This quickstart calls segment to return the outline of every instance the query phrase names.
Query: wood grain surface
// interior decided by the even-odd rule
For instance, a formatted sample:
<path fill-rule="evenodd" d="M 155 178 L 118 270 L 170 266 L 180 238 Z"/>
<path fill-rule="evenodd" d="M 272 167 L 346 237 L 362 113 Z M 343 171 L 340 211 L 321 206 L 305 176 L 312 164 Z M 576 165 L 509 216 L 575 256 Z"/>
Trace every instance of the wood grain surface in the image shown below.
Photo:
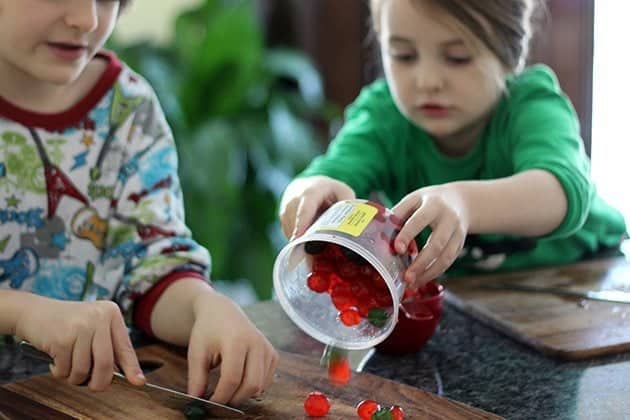
<path fill-rule="evenodd" d="M 308 393 L 315 390 L 325 393 L 330 399 L 332 404 L 327 419 L 357 419 L 355 405 L 363 399 L 374 399 L 385 405 L 397 404 L 405 409 L 407 419 L 496 419 L 501 417 L 414 388 L 365 373 L 355 374 L 347 386 L 337 388 L 328 382 L 325 370 L 320 366 L 317 358 L 282 352 L 274 384 L 268 389 L 262 398 L 249 400 L 242 408 L 247 414 L 244 419 L 305 419 L 303 403 Z M 90 419 L 184 419 L 183 414 L 155 404 L 144 392 L 115 383 L 106 392 L 94 393 L 85 388 L 66 385 L 46 374 L 0 387 L 0 419 L 63 419 L 67 418 Z M 154 345 L 138 349 L 139 359 L 162 363 L 162 367 L 146 375 L 150 382 L 185 391 L 186 381 L 186 360 L 182 353 L 160 346 Z"/>
<path fill-rule="evenodd" d="M 515 339 L 547 354 L 570 360 L 576 360 L 623 352 L 630 350 L 630 304 L 603 302 L 574 297 L 516 291 L 484 289 L 483 285 L 492 282 L 541 286 L 551 286 L 580 291 L 599 290 L 618 290 L 630 292 L 630 263 L 623 258 L 596 260 L 558 267 L 512 273 L 449 279 L 445 282 L 446 290 L 446 300 L 460 309 Z"/>

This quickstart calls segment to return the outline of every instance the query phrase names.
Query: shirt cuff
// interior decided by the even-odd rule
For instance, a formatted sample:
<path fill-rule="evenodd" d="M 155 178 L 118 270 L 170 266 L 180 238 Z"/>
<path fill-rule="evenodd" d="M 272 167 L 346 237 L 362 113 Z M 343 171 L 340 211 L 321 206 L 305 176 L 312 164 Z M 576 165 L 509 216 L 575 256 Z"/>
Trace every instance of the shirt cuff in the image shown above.
<path fill-rule="evenodd" d="M 151 325 L 151 315 L 156 303 L 168 287 L 175 282 L 183 278 L 197 278 L 203 281 L 207 281 L 206 277 L 200 273 L 195 271 L 174 271 L 164 277 L 143 295 L 137 303 L 134 311 L 133 320 L 135 326 L 150 337 L 154 337 Z"/>

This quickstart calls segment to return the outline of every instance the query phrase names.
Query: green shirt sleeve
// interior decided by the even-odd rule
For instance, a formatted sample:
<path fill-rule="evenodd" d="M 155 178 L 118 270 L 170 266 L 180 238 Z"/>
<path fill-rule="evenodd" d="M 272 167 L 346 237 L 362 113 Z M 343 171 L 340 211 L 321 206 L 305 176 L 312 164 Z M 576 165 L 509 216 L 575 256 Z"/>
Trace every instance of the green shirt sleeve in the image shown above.
<path fill-rule="evenodd" d="M 345 123 L 333 140 L 325 154 L 316 158 L 300 176 L 325 175 L 341 181 L 349 185 L 355 192 L 358 197 L 365 197 L 372 191 L 387 189 L 387 186 L 393 182 L 391 167 L 395 161 L 391 144 L 395 138 L 389 121 L 401 119 L 392 118 L 392 114 L 398 112 L 393 104 L 384 81 L 378 81 L 363 89 L 356 101 L 346 110 Z M 402 160 L 399 155 L 397 161 Z"/>
<path fill-rule="evenodd" d="M 590 167 L 580 134 L 578 118 L 569 100 L 562 92 L 555 76 L 551 70 L 545 66 L 539 65 L 533 67 L 519 77 L 509 89 L 510 115 L 512 129 L 511 141 L 513 165 L 516 173 L 528 170 L 539 169 L 547 170 L 556 177 L 564 189 L 568 204 L 567 214 L 559 227 L 545 238 L 566 237 L 578 231 L 586 221 L 595 192 L 589 175 Z"/>

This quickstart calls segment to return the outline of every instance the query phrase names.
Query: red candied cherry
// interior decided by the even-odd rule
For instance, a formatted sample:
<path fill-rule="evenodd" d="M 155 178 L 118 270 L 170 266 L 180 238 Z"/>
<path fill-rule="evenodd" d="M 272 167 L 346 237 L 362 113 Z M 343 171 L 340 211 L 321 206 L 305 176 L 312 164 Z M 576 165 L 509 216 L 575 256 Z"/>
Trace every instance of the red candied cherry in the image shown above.
<path fill-rule="evenodd" d="M 362 318 L 356 307 L 352 307 L 347 309 L 340 312 L 339 317 L 342 323 L 347 326 L 351 327 L 357 325 L 361 322 Z"/>
<path fill-rule="evenodd" d="M 352 307 L 357 307 L 357 302 L 355 297 L 352 293 L 351 286 L 346 282 L 338 282 L 331 291 L 331 298 L 334 305 L 339 311 L 343 311 Z"/>
<path fill-rule="evenodd" d="M 307 281 L 307 285 L 309 289 L 317 293 L 322 293 L 327 291 L 329 287 L 329 276 L 325 273 L 313 272 L 308 275 Z"/>
<path fill-rule="evenodd" d="M 317 417 L 322 417 L 326 415 L 329 411 L 330 407 L 330 401 L 324 394 L 314 391 L 309 394 L 304 403 L 304 409 L 308 416 Z"/>
<path fill-rule="evenodd" d="M 345 262 L 338 264 L 338 274 L 347 281 L 351 281 L 360 276 L 361 272 L 358 265 L 354 263 L 350 262 Z"/>
<path fill-rule="evenodd" d="M 325 273 L 333 272 L 335 267 L 333 262 L 327 259 L 319 257 L 318 257 L 313 261 L 312 266 L 312 270 L 315 272 L 327 272 Z"/>
<path fill-rule="evenodd" d="M 348 383 L 351 378 L 351 372 L 349 360 L 345 356 L 340 358 L 332 358 L 329 363 L 328 371 L 329 381 L 336 385 L 344 385 Z"/>
<path fill-rule="evenodd" d="M 357 413 L 361 420 L 371 420 L 373 414 L 381 409 L 380 405 L 376 402 L 372 400 L 362 400 L 357 406 Z"/>
<path fill-rule="evenodd" d="M 399 406 L 395 405 L 390 407 L 389 411 L 391 412 L 392 416 L 392 420 L 403 420 L 404 418 L 404 412 L 402 408 Z"/>

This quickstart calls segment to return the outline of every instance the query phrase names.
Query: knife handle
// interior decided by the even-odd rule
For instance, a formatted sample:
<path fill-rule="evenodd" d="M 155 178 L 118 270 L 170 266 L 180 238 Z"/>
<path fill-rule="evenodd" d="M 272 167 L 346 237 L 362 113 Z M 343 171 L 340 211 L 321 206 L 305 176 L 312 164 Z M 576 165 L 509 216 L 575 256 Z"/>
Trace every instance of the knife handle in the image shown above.
<path fill-rule="evenodd" d="M 45 362 L 50 364 L 54 364 L 54 359 L 46 353 L 37 349 L 30 342 L 23 340 L 19 344 L 19 348 L 21 353 L 25 356 L 33 359 Z"/>

